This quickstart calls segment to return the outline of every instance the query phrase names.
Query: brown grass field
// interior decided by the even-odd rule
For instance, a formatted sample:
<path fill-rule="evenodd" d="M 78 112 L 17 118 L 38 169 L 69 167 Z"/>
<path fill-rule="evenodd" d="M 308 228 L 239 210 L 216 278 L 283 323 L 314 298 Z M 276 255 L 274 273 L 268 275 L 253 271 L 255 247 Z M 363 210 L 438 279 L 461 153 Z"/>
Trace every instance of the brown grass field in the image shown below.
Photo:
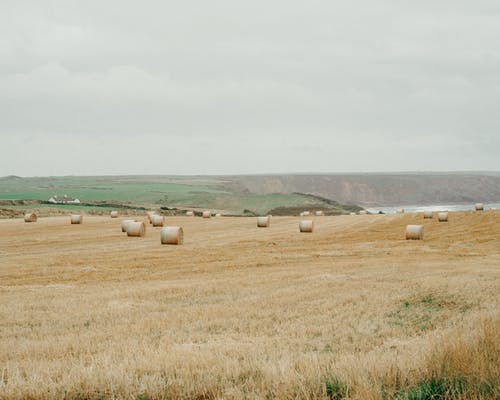
<path fill-rule="evenodd" d="M 0 399 L 368 399 L 500 399 L 500 211 L 450 213 L 449 223 L 426 220 L 419 214 L 315 217 L 315 231 L 311 234 L 298 232 L 299 217 L 273 217 L 270 228 L 256 228 L 256 218 L 167 218 L 167 224 L 184 226 L 185 240 L 184 246 L 160 246 L 159 228 L 148 226 L 145 238 L 129 238 L 120 231 L 120 220 L 101 217 L 85 217 L 83 225 L 69 225 L 69 217 L 40 218 L 37 223 L 25 223 L 20 219 L 0 221 Z M 425 226 L 424 241 L 404 241 L 405 225 L 418 222 Z"/>

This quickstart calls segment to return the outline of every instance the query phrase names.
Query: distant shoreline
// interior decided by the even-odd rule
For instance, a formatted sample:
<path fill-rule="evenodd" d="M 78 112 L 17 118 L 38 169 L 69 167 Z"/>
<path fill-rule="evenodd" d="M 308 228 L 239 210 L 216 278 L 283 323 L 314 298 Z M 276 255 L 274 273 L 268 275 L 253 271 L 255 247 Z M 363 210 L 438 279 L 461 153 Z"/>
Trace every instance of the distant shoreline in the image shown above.
<path fill-rule="evenodd" d="M 381 211 L 382 213 L 389 214 L 397 213 L 397 210 L 403 209 L 407 212 L 432 211 L 464 211 L 473 210 L 475 204 L 449 204 L 445 205 L 439 204 L 441 205 L 431 205 L 419 206 L 415 205 L 399 206 L 381 206 L 379 207 L 375 206 L 367 207 L 365 209 L 371 213 L 378 213 Z M 494 209 L 500 209 L 500 202 L 495 203 L 484 203 L 485 210 Z"/>

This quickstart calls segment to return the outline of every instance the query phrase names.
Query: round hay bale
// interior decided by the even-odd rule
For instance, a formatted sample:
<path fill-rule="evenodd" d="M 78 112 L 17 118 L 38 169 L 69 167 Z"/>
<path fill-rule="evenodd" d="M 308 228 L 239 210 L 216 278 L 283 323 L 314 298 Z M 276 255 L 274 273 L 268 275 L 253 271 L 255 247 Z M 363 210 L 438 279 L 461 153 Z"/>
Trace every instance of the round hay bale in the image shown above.
<path fill-rule="evenodd" d="M 121 223 L 121 230 L 122 232 L 126 232 L 127 231 L 127 227 L 128 223 L 133 222 L 138 222 L 135 220 L 122 220 Z"/>
<path fill-rule="evenodd" d="M 33 222 L 37 222 L 37 215 L 34 213 L 26 213 L 24 216 L 24 222 L 29 223 Z"/>
<path fill-rule="evenodd" d="M 119 214 L 118 211 L 113 210 L 113 211 L 110 212 L 110 217 L 113 218 L 118 218 Z"/>
<path fill-rule="evenodd" d="M 359 210 L 359 215 L 368 215 L 368 211 L 366 210 L 361 210 L 360 212 Z"/>
<path fill-rule="evenodd" d="M 357 214 L 354 212 L 350 212 L 349 215 L 352 215 L 350 216 L 355 215 Z"/>
<path fill-rule="evenodd" d="M 215 216 L 216 217 L 221 217 L 221 214 L 220 213 L 216 213 Z"/>
<path fill-rule="evenodd" d="M 438 221 L 441 222 L 448 222 L 448 212 L 439 212 L 438 215 Z"/>
<path fill-rule="evenodd" d="M 186 211 L 186 216 L 194 216 L 194 212 L 192 211 Z"/>
<path fill-rule="evenodd" d="M 145 235 L 146 227 L 145 223 L 140 221 L 129 221 L 126 227 L 127 236 L 132 237 L 142 237 Z"/>
<path fill-rule="evenodd" d="M 268 216 L 260 216 L 258 217 L 257 218 L 257 227 L 269 227 L 270 225 L 270 217 Z"/>
<path fill-rule="evenodd" d="M 475 210 L 478 211 L 482 211 L 484 210 L 484 206 L 483 203 L 476 203 L 475 206 Z"/>
<path fill-rule="evenodd" d="M 302 232 L 313 232 L 313 225 L 314 225 L 312 220 L 303 220 L 299 222 L 299 231 Z"/>
<path fill-rule="evenodd" d="M 205 218 L 210 218 L 211 216 L 211 212 L 207 210 L 205 210 L 204 212 L 203 210 L 202 217 Z"/>
<path fill-rule="evenodd" d="M 406 211 L 402 208 L 398 209 L 397 208 L 397 213 L 403 213 Z"/>
<path fill-rule="evenodd" d="M 309 216 L 310 214 L 310 212 L 308 211 L 304 211 L 300 213 L 300 216 Z"/>
<path fill-rule="evenodd" d="M 73 214 L 72 216 L 71 214 L 71 224 L 81 224 L 83 223 L 83 219 L 82 215 L 77 214 Z"/>
<path fill-rule="evenodd" d="M 320 210 L 318 211 L 316 211 L 315 214 L 317 216 L 324 216 L 324 212 Z"/>
<path fill-rule="evenodd" d="M 421 225 L 407 225 L 406 230 L 406 240 L 423 240 L 423 226 Z"/>
<path fill-rule="evenodd" d="M 432 219 L 433 217 L 433 212 L 431 211 L 424 211 L 423 215 L 424 219 Z"/>
<path fill-rule="evenodd" d="M 179 245 L 183 244 L 183 228 L 178 226 L 170 226 L 162 228 L 160 234 L 161 244 L 166 244 Z"/>
<path fill-rule="evenodd" d="M 151 225 L 152 223 L 152 217 L 157 214 L 156 213 L 155 211 L 148 211 L 147 214 L 148 221 Z"/>
<path fill-rule="evenodd" d="M 151 216 L 151 222 L 153 227 L 163 227 L 165 220 L 165 219 L 163 216 L 154 214 L 154 215 Z"/>

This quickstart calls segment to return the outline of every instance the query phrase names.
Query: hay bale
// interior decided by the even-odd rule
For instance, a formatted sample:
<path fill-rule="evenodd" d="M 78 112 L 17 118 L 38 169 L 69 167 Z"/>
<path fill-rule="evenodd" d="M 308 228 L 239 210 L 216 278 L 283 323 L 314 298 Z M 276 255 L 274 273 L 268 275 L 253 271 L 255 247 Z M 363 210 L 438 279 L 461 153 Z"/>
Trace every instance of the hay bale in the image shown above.
<path fill-rule="evenodd" d="M 257 227 L 269 227 L 270 225 L 270 219 L 272 219 L 268 216 L 261 216 L 257 217 Z"/>
<path fill-rule="evenodd" d="M 145 223 L 141 221 L 129 221 L 126 227 L 127 236 L 132 237 L 142 237 L 145 235 L 146 227 Z"/>
<path fill-rule="evenodd" d="M 221 214 L 220 213 L 216 213 L 215 216 L 216 217 L 221 217 Z"/>
<path fill-rule="evenodd" d="M 438 221 L 441 222 L 448 222 L 448 212 L 439 212 L 438 215 Z"/>
<path fill-rule="evenodd" d="M 73 214 L 72 216 L 71 214 L 71 224 L 81 224 L 83 223 L 83 219 L 82 215 L 77 214 Z"/>
<path fill-rule="evenodd" d="M 210 218 L 211 216 L 211 212 L 207 210 L 205 210 L 204 212 L 203 210 L 202 217 L 205 218 Z"/>
<path fill-rule="evenodd" d="M 313 232 L 313 221 L 311 220 L 303 220 L 299 222 L 299 231 L 302 232 Z"/>
<path fill-rule="evenodd" d="M 113 211 L 110 212 L 110 217 L 113 218 L 118 218 L 119 214 L 118 211 L 113 210 Z"/>
<path fill-rule="evenodd" d="M 192 211 L 186 211 L 186 216 L 194 216 L 194 212 Z"/>
<path fill-rule="evenodd" d="M 406 240 L 423 240 L 423 225 L 407 225 L 406 230 Z"/>
<path fill-rule="evenodd" d="M 324 212 L 320 210 L 319 211 L 315 211 L 315 215 L 318 216 L 324 216 Z"/>
<path fill-rule="evenodd" d="M 475 210 L 478 211 L 482 211 L 484 210 L 484 206 L 483 203 L 476 203 L 475 206 Z"/>
<path fill-rule="evenodd" d="M 154 214 L 156 215 L 152 215 L 151 220 L 152 226 L 155 227 L 163 227 L 165 220 L 165 219 L 163 216 Z"/>
<path fill-rule="evenodd" d="M 127 231 L 127 227 L 128 223 L 133 222 L 137 222 L 136 220 L 132 220 L 128 219 L 129 220 L 122 220 L 121 223 L 121 230 L 122 232 L 126 232 Z"/>
<path fill-rule="evenodd" d="M 166 244 L 179 245 L 183 244 L 183 228 L 178 226 L 170 226 L 162 228 L 160 234 L 161 244 Z"/>
<path fill-rule="evenodd" d="M 155 211 L 148 211 L 147 214 L 148 221 L 151 225 L 152 223 L 152 217 L 157 214 L 156 213 Z"/>
<path fill-rule="evenodd" d="M 308 211 L 304 211 L 300 213 L 300 216 L 309 216 L 310 214 L 310 212 Z"/>
<path fill-rule="evenodd" d="M 403 213 L 406 211 L 402 208 L 398 209 L 397 208 L 397 213 Z"/>
<path fill-rule="evenodd" d="M 423 215 L 424 219 L 432 219 L 433 217 L 433 212 L 431 211 L 424 211 Z"/>
<path fill-rule="evenodd" d="M 357 214 L 354 212 L 351 212 L 348 214 L 352 216 L 355 215 Z"/>
<path fill-rule="evenodd" d="M 361 210 L 360 212 L 359 210 L 359 215 L 368 215 L 368 211 L 366 210 Z"/>
<path fill-rule="evenodd" d="M 37 215 L 34 213 L 26 213 L 24 216 L 24 222 L 29 223 L 33 222 L 37 222 Z"/>

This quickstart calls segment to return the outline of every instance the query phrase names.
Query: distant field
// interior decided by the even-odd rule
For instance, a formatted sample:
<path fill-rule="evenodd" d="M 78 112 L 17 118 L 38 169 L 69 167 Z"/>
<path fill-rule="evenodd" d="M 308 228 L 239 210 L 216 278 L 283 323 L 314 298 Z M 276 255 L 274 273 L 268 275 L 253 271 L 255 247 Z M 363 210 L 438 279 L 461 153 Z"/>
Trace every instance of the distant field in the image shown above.
<path fill-rule="evenodd" d="M 58 177 L 54 178 L 26 178 L 19 180 L 8 180 L 0 181 L 0 199 L 31 199 L 46 200 L 55 194 L 61 196 L 65 194 L 79 199 L 83 202 L 94 201 L 102 201 L 130 203 L 146 203 L 153 204 L 165 202 L 176 203 L 192 199 L 196 196 L 214 193 L 221 194 L 225 192 L 202 185 L 195 185 L 175 183 L 164 180 L 147 177 L 137 177 L 126 179 L 111 177 Z"/>
<path fill-rule="evenodd" d="M 142 206 L 150 208 L 161 207 L 197 208 L 201 209 L 206 208 L 233 214 L 243 214 L 245 210 L 256 213 L 263 213 L 278 207 L 315 207 L 343 211 L 342 208 L 302 194 L 283 194 L 279 193 L 257 194 L 227 190 L 222 188 L 225 182 L 222 178 L 210 177 L 167 177 L 136 176 L 132 177 L 60 177 L 44 178 L 0 179 L 0 200 L 33 200 L 46 201 L 53 195 L 67 195 L 78 199 L 83 203 L 102 202 L 116 204 Z M 78 205 L 63 206 L 55 206 L 59 209 L 78 210 L 83 208 Z M 48 204 L 40 206 L 46 208 Z M 30 207 L 20 207 L 26 209 Z"/>
<path fill-rule="evenodd" d="M 297 217 L 273 217 L 270 228 L 256 228 L 256 218 L 224 218 L 167 217 L 168 224 L 184 226 L 186 243 L 182 246 L 160 246 L 159 228 L 148 227 L 145 238 L 127 238 L 120 230 L 120 221 L 105 217 L 85 217 L 83 225 L 70 225 L 68 216 L 43 218 L 31 225 L 20 219 L 0 220 L 0 399 L 212 399 L 288 399 L 357 400 L 500 399 L 500 211 L 452 212 L 447 223 L 424 219 L 418 214 L 316 217 L 313 234 L 299 234 Z M 406 224 L 424 223 L 425 241 L 404 241 Z"/>

